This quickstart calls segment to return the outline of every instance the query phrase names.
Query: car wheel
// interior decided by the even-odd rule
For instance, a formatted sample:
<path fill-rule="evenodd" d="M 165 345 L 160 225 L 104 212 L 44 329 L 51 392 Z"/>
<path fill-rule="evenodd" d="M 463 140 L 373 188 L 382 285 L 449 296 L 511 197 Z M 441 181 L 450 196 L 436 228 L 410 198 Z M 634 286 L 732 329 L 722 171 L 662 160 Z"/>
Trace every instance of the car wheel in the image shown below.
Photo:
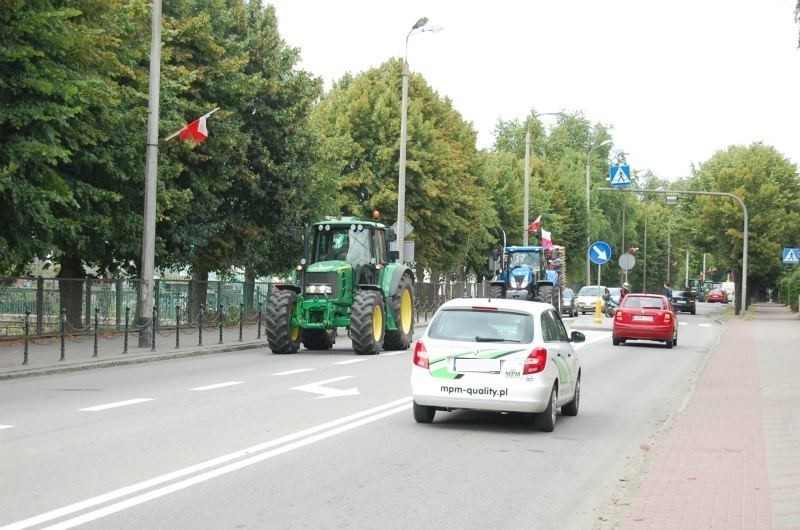
<path fill-rule="evenodd" d="M 568 416 L 577 416 L 579 408 L 580 400 L 580 375 L 579 373 L 575 386 L 575 390 L 573 400 L 569 403 L 561 407 L 561 411 L 563 415 Z"/>
<path fill-rule="evenodd" d="M 673 346 L 673 339 L 670 339 L 666 341 L 666 348 L 671 349 Z"/>
<path fill-rule="evenodd" d="M 614 346 L 618 346 L 620 343 L 620 339 L 617 338 L 612 336 L 612 343 Z"/>
<path fill-rule="evenodd" d="M 543 432 L 552 432 L 554 429 L 556 419 L 557 399 L 557 388 L 555 385 L 551 391 L 548 407 L 544 412 L 535 415 L 535 425 L 537 429 Z"/>
<path fill-rule="evenodd" d="M 415 402 L 413 404 L 413 415 L 416 422 L 421 423 L 432 423 L 435 415 L 436 409 L 430 406 L 420 405 Z"/>
<path fill-rule="evenodd" d="M 696 314 L 696 310 L 693 310 L 692 309 L 691 314 L 694 315 Z"/>

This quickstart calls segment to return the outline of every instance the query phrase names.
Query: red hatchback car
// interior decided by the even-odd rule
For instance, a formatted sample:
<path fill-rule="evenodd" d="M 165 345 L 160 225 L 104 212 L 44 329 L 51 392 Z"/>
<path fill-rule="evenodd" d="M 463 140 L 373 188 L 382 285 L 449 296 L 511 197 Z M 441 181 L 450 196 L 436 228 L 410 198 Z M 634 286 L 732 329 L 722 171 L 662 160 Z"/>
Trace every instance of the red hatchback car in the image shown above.
<path fill-rule="evenodd" d="M 706 301 L 712 303 L 728 303 L 728 299 L 727 294 L 723 291 L 719 289 L 714 289 L 709 292 L 706 297 Z"/>
<path fill-rule="evenodd" d="M 615 346 L 630 340 L 647 340 L 665 342 L 667 349 L 677 345 L 678 333 L 678 324 L 676 315 L 668 299 L 661 295 L 639 294 L 629 294 L 624 299 L 621 306 L 615 311 L 612 334 L 612 341 Z"/>

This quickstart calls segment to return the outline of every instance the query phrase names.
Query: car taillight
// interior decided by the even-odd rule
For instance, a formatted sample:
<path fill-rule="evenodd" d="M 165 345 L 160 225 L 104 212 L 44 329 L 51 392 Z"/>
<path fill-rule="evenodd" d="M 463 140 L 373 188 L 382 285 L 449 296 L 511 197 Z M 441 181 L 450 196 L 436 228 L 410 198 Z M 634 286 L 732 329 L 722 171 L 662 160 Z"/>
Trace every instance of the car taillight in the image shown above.
<path fill-rule="evenodd" d="M 523 366 L 523 375 L 539 373 L 544 369 L 547 359 L 547 349 L 540 347 L 535 347 L 529 354 L 525 360 Z"/>
<path fill-rule="evenodd" d="M 413 355 L 413 364 L 422 368 L 429 369 L 429 360 L 428 353 L 423 343 L 420 339 L 416 344 L 414 348 Z"/>
<path fill-rule="evenodd" d="M 622 309 L 617 309 L 615 313 L 615 320 L 621 321 L 623 320 L 622 316 L 623 314 L 621 310 Z"/>
<path fill-rule="evenodd" d="M 664 316 L 664 322 L 671 322 L 672 316 L 670 313 L 665 313 Z"/>

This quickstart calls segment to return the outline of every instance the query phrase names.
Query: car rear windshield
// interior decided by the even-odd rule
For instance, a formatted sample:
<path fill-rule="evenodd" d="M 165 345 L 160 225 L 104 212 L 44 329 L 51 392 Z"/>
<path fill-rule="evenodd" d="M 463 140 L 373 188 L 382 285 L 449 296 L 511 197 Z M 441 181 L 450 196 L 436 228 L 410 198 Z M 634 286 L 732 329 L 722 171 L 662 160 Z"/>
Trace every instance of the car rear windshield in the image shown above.
<path fill-rule="evenodd" d="M 601 296 L 601 292 L 600 287 L 594 286 L 586 286 L 581 288 L 579 292 L 579 296 Z"/>
<path fill-rule="evenodd" d="M 694 298 L 693 294 L 689 291 L 679 291 L 673 294 L 674 299 L 675 298 Z"/>
<path fill-rule="evenodd" d="M 622 307 L 627 308 L 663 309 L 665 309 L 664 302 L 662 298 L 628 295 L 622 302 Z"/>
<path fill-rule="evenodd" d="M 530 343 L 533 339 L 534 320 L 532 315 L 526 313 L 465 309 L 448 309 L 439 311 L 431 323 L 428 333 L 429 337 L 442 340 L 467 341 L 473 342 L 477 340 L 489 342 L 491 340 L 524 343 Z"/>

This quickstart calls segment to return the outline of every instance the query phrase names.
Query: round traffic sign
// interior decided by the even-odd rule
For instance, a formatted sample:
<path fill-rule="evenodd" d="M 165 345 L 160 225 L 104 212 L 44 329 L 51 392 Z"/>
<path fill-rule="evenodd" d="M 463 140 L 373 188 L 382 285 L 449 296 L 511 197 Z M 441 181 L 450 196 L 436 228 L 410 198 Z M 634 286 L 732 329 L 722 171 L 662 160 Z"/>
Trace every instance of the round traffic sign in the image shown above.
<path fill-rule="evenodd" d="M 635 264 L 636 260 L 633 254 L 626 252 L 621 255 L 618 261 L 619 266 L 622 270 L 627 271 L 633 268 Z"/>
<path fill-rule="evenodd" d="M 604 264 L 610 260 L 612 254 L 610 246 L 605 241 L 598 241 L 589 246 L 588 252 L 590 260 L 594 263 L 598 265 Z"/>

